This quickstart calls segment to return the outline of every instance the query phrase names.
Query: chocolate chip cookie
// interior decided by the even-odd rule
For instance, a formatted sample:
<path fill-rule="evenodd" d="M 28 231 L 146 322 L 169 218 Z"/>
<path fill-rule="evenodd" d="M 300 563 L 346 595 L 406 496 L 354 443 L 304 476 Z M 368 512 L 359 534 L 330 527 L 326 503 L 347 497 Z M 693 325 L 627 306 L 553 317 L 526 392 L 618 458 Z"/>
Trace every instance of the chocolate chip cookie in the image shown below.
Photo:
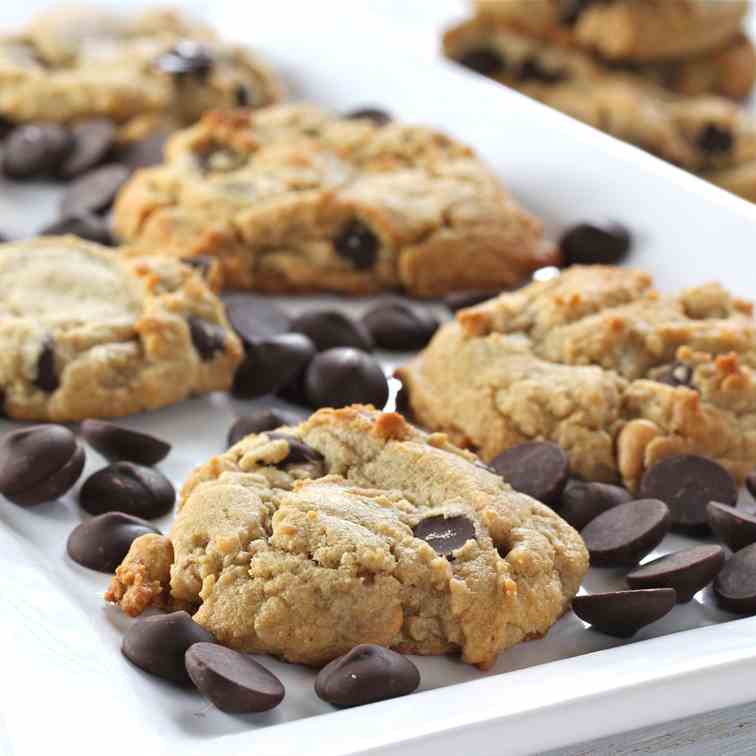
<path fill-rule="evenodd" d="M 406 653 L 435 654 L 459 651 L 466 662 L 488 667 L 502 649 L 545 633 L 573 599 L 589 562 L 580 536 L 544 504 L 515 492 L 471 454 L 451 445 L 443 434 L 427 435 L 408 424 L 401 416 L 356 404 L 343 410 L 321 409 L 301 425 L 249 436 L 193 473 L 185 485 L 178 515 L 168 538 L 150 534 L 136 540 L 113 580 L 106 597 L 132 616 L 151 606 L 185 607 L 219 642 L 244 651 L 272 653 L 293 662 L 319 666 L 363 643 L 380 644 Z"/>
<path fill-rule="evenodd" d="M 662 296 L 653 290 L 651 276 L 629 269 L 596 266 L 571 268 L 550 281 L 539 282 L 458 313 L 455 321 L 441 328 L 425 351 L 399 370 L 414 417 L 429 429 L 446 432 L 454 443 L 478 450 L 487 461 L 511 446 L 533 439 L 553 440 L 567 452 L 573 473 L 585 479 L 609 482 L 621 479 L 633 490 L 646 470 L 662 458 L 686 452 L 715 458 L 741 481 L 756 464 L 756 326 L 752 304 L 733 297 L 715 283 L 685 290 L 676 296 Z"/>
<path fill-rule="evenodd" d="M 123 189 L 115 207 L 115 232 L 142 252 L 143 248 L 178 257 L 204 255 L 220 259 L 226 286 L 276 292 L 326 290 L 359 293 L 401 287 L 418 296 L 434 296 L 455 289 L 502 287 L 520 281 L 536 268 L 556 263 L 559 253 L 543 240 L 541 222 L 522 209 L 472 150 L 444 134 L 427 128 L 332 116 L 311 105 L 298 104 L 243 112 L 209 112 L 197 125 L 176 135 L 168 145 L 165 164 L 139 173 Z"/>
<path fill-rule="evenodd" d="M 125 258 L 104 247 L 71 236 L 49 237 L 0 245 L 0 406 L 9 417 L 27 420 L 73 421 L 91 417 L 119 416 L 165 406 L 194 394 L 228 388 L 241 357 L 241 345 L 226 321 L 222 305 L 197 272 L 172 260 L 154 258 Z"/>

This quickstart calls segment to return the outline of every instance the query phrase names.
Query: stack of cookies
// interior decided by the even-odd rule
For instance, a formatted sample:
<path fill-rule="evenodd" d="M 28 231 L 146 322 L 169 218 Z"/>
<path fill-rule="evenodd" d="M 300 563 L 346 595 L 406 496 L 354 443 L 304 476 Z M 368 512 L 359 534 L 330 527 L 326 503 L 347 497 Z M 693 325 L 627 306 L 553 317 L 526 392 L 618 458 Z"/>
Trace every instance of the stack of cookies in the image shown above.
<path fill-rule="evenodd" d="M 471 69 L 490 77 L 751 200 L 756 200 L 756 129 L 753 121 L 735 101 L 749 95 L 756 75 L 756 58 L 752 44 L 742 30 L 748 6 L 746 0 L 487 0 L 475 0 L 475 17 L 446 32 L 443 42 L 445 55 Z"/>

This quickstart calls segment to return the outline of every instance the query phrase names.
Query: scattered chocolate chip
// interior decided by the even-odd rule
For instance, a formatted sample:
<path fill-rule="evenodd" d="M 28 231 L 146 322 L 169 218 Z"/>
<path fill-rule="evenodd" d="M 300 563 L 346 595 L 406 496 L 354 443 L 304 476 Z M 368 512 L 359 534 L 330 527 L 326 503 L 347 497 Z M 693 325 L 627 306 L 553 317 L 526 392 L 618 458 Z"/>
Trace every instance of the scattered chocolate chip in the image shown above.
<path fill-rule="evenodd" d="M 175 491 L 170 481 L 158 471 L 151 468 L 124 461 L 114 463 L 95 472 L 84 483 L 79 494 L 79 502 L 82 508 L 89 513 L 95 515 L 116 511 L 147 519 L 154 519 L 167 513 L 172 509 L 175 499 Z"/>
<path fill-rule="evenodd" d="M 288 455 L 282 464 L 300 464 L 313 462 L 319 463 L 324 461 L 324 456 L 314 448 L 292 435 L 286 433 L 273 431 L 266 434 L 272 440 L 283 440 L 287 441 L 289 447 L 289 451 Z"/>
<path fill-rule="evenodd" d="M 44 341 L 37 362 L 37 373 L 33 383 L 39 389 L 47 393 L 51 393 L 57 390 L 60 384 L 56 371 L 55 362 L 55 347 L 53 337 L 47 336 Z"/>
<path fill-rule="evenodd" d="M 115 158 L 132 170 L 153 166 L 162 163 L 164 147 L 170 135 L 170 131 L 163 129 L 158 129 L 143 139 L 118 145 L 115 151 Z"/>
<path fill-rule="evenodd" d="M 276 392 L 301 376 L 309 363 L 316 354 L 316 347 L 307 336 L 299 333 L 287 333 L 259 340 L 248 345 L 245 358 L 236 370 L 231 393 L 240 398 L 253 398 Z"/>
<path fill-rule="evenodd" d="M 348 119 L 365 119 L 370 121 L 376 126 L 383 126 L 389 123 L 393 120 L 391 115 L 386 111 L 382 109 L 373 107 L 364 107 L 347 112 L 344 117 Z"/>
<path fill-rule="evenodd" d="M 82 215 L 63 218 L 46 227 L 38 232 L 38 236 L 54 236 L 72 234 L 82 239 L 109 246 L 115 246 L 115 241 L 106 219 L 92 213 L 86 213 Z"/>
<path fill-rule="evenodd" d="M 226 345 L 226 341 L 225 332 L 222 326 L 194 316 L 190 316 L 187 320 L 188 325 L 192 342 L 198 354 L 203 361 L 211 361 L 217 353 L 224 352 Z"/>
<path fill-rule="evenodd" d="M 203 277 L 207 277 L 211 269 L 214 259 L 213 257 L 204 255 L 199 255 L 187 258 L 182 258 L 181 262 L 184 264 L 189 266 L 199 272 Z"/>
<path fill-rule="evenodd" d="M 185 666 L 185 655 L 188 649 L 196 643 L 215 643 L 213 636 L 193 620 L 186 611 L 178 611 L 172 613 L 153 616 L 137 620 L 127 630 L 122 643 L 122 652 L 127 659 L 146 672 L 182 684 L 189 684 L 191 681 Z"/>
<path fill-rule="evenodd" d="M 414 664 L 405 656 L 377 645 L 362 644 L 355 647 L 347 654 L 332 661 L 318 673 L 315 684 L 315 691 L 319 698 L 335 706 L 344 708 L 372 703 L 410 694 L 416 690 L 420 683 L 420 674 Z"/>
<path fill-rule="evenodd" d="M 467 68 L 480 74 L 490 76 L 500 71 L 504 71 L 507 67 L 506 62 L 498 52 L 490 48 L 478 48 L 467 52 L 457 59 L 459 64 Z"/>
<path fill-rule="evenodd" d="M 468 290 L 470 291 L 453 292 L 444 297 L 444 303 L 450 311 L 455 313 L 459 310 L 477 305 L 490 299 L 498 295 L 500 291 L 484 290 Z"/>
<path fill-rule="evenodd" d="M 61 425 L 38 425 L 6 433 L 0 440 L 0 493 L 13 502 L 22 506 L 36 505 L 59 498 L 69 491 L 80 477 L 85 461 L 85 452 L 72 432 Z"/>
<path fill-rule="evenodd" d="M 143 465 L 152 466 L 163 460 L 171 450 L 171 445 L 154 436 L 97 419 L 87 419 L 82 422 L 80 428 L 81 435 L 93 448 L 110 461 L 128 461 Z"/>
<path fill-rule="evenodd" d="M 549 442 L 527 442 L 511 448 L 491 460 L 490 465 L 497 473 L 517 491 L 526 494 L 551 507 L 557 507 L 569 475 L 569 459 L 563 450 L 556 444 Z"/>
<path fill-rule="evenodd" d="M 178 41 L 174 47 L 160 55 L 156 61 L 157 67 L 163 72 L 178 78 L 192 76 L 202 79 L 206 78 L 212 69 L 214 61 L 212 55 L 205 45 L 189 39 Z"/>
<path fill-rule="evenodd" d="M 60 176 L 65 179 L 70 179 L 80 175 L 98 166 L 105 158 L 113 146 L 116 132 L 113 123 L 106 119 L 93 119 L 75 124 L 71 130 L 72 146 L 59 169 Z"/>
<path fill-rule="evenodd" d="M 380 364 L 368 354 L 352 348 L 336 348 L 320 353 L 310 362 L 305 375 L 305 389 L 308 402 L 313 407 L 331 407 L 338 408 L 357 403 L 364 404 L 371 404 L 380 409 L 385 405 L 389 395 L 388 383 Z"/>
<path fill-rule="evenodd" d="M 698 532 L 708 532 L 707 506 L 712 500 L 726 505 L 735 506 L 737 499 L 737 484 L 731 474 L 723 467 L 711 459 L 693 455 L 676 455 L 662 460 L 650 468 L 642 478 L 639 491 L 641 497 L 659 499 L 667 504 L 671 513 L 671 524 L 677 527 Z"/>
<path fill-rule="evenodd" d="M 752 544 L 738 551 L 728 559 L 716 579 L 714 585 L 714 592 L 720 607 L 728 611 L 741 614 L 756 614 L 756 544 Z"/>
<path fill-rule="evenodd" d="M 360 221 L 355 219 L 348 224 L 334 240 L 334 247 L 337 254 L 350 261 L 357 270 L 365 270 L 371 268 L 377 260 L 380 243 L 378 238 L 373 231 Z"/>
<path fill-rule="evenodd" d="M 125 557 L 133 541 L 141 535 L 160 532 L 145 520 L 118 512 L 110 512 L 88 519 L 77 526 L 70 534 L 67 543 L 67 552 L 71 559 L 84 567 L 104 573 L 113 573 Z"/>
<path fill-rule="evenodd" d="M 473 522 L 466 517 L 461 515 L 449 517 L 438 515 L 423 519 L 413 528 L 413 533 L 416 538 L 426 541 L 440 555 L 449 557 L 469 540 L 475 540 L 476 536 Z"/>
<path fill-rule="evenodd" d="M 550 84 L 558 83 L 564 81 L 567 77 L 565 71 L 558 69 L 549 69 L 544 66 L 541 61 L 534 57 L 529 57 L 521 61 L 516 71 L 516 79 L 521 82 L 535 81 Z"/>
<path fill-rule="evenodd" d="M 596 264 L 613 265 L 618 263 L 626 257 L 632 245 L 632 239 L 629 230 L 622 225 L 615 223 L 601 226 L 584 223 L 568 229 L 561 238 L 559 244 L 563 259 L 564 265 L 585 265 Z"/>
<path fill-rule="evenodd" d="M 250 106 L 252 101 L 248 87 L 242 83 L 238 83 L 234 89 L 234 100 L 237 107 L 245 108 Z"/>
<path fill-rule="evenodd" d="M 304 407 L 308 407 L 308 400 L 306 394 L 306 369 L 302 375 L 285 386 L 277 392 L 277 396 L 293 404 L 300 405 Z"/>
<path fill-rule="evenodd" d="M 746 480 L 746 486 L 748 490 L 752 496 L 756 497 L 756 470 L 747 475 Z"/>
<path fill-rule="evenodd" d="M 366 326 L 361 322 L 337 310 L 318 309 L 306 312 L 294 318 L 291 322 L 291 330 L 308 336 L 312 341 L 319 352 L 339 347 L 350 347 L 364 351 L 373 351 L 373 340 Z"/>
<path fill-rule="evenodd" d="M 251 434 L 258 434 L 284 426 L 292 426 L 297 425 L 299 421 L 293 414 L 272 408 L 258 410 L 250 415 L 238 418 L 230 428 L 227 438 L 227 446 L 231 447 L 243 438 Z"/>
<path fill-rule="evenodd" d="M 219 709 L 228 713 L 243 714 L 267 711 L 276 707 L 284 698 L 285 690 L 280 680 L 250 656 L 213 643 L 199 642 L 190 646 L 185 653 L 185 664 L 187 673 L 199 691 Z"/>
<path fill-rule="evenodd" d="M 221 298 L 225 304 L 227 316 L 232 327 L 246 347 L 259 340 L 288 332 L 290 328 L 290 320 L 284 311 L 269 299 L 263 296 L 251 294 L 223 294 Z"/>
<path fill-rule="evenodd" d="M 398 351 L 412 351 L 421 349 L 428 343 L 439 326 L 439 321 L 430 311 L 413 308 L 403 301 L 389 300 L 375 305 L 363 315 L 362 321 L 376 345 L 384 349 Z"/>
<path fill-rule="evenodd" d="M 676 602 L 675 590 L 671 588 L 655 588 L 640 590 L 618 591 L 588 595 L 578 595 L 573 601 L 573 611 L 580 618 L 602 633 L 621 638 L 628 638 L 634 635 L 643 627 L 661 618 L 670 612 Z"/>
<path fill-rule="evenodd" d="M 716 536 L 734 552 L 746 547 L 756 542 L 756 516 L 741 511 L 732 506 L 712 501 L 707 506 L 707 514 L 709 525 Z"/>
<path fill-rule="evenodd" d="M 589 551 L 591 566 L 633 566 L 660 544 L 669 529 L 670 523 L 670 513 L 668 507 L 662 502 L 653 498 L 633 501 L 618 505 L 597 516 L 582 529 L 581 534 Z"/>
<path fill-rule="evenodd" d="M 632 500 L 631 494 L 622 487 L 604 483 L 573 480 L 568 483 L 562 495 L 559 510 L 560 516 L 576 529 L 580 531 L 597 516 L 614 507 Z"/>
<path fill-rule="evenodd" d="M 71 133 L 59 124 L 43 123 L 33 123 L 15 128 L 5 140 L 2 161 L 3 172 L 8 176 L 15 179 L 23 179 L 39 177 L 56 173 L 71 147 Z"/>
<path fill-rule="evenodd" d="M 728 152 L 734 147 L 734 138 L 730 131 L 715 124 L 707 124 L 701 131 L 698 136 L 696 141 L 697 145 L 701 150 L 709 155 L 723 154 Z"/>
<path fill-rule="evenodd" d="M 724 549 L 717 545 L 703 545 L 665 555 L 635 569 L 627 575 L 627 583 L 631 589 L 660 588 L 673 588 L 677 596 L 677 603 L 688 603 L 696 593 L 712 582 L 723 566 L 725 559 Z"/>
<path fill-rule="evenodd" d="M 693 376 L 693 369 L 689 366 L 683 363 L 674 363 L 664 370 L 656 377 L 656 381 L 662 383 L 675 387 L 685 386 L 690 388 Z"/>
<path fill-rule="evenodd" d="M 79 216 L 89 213 L 99 213 L 107 211 L 112 205 L 118 191 L 129 177 L 129 170 L 121 164 L 111 163 L 100 167 L 86 173 L 72 182 L 66 189 L 61 202 L 61 213 L 62 217 Z"/>

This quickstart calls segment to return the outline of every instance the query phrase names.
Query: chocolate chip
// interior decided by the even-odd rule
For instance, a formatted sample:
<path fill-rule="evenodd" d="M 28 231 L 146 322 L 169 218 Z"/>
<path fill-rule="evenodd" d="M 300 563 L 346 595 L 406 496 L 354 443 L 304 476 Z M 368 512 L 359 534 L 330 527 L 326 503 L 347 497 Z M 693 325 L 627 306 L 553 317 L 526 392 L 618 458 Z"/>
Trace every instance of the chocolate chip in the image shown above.
<path fill-rule="evenodd" d="M 331 407 L 338 408 L 356 404 L 371 404 L 380 409 L 385 405 L 389 395 L 388 384 L 384 373 L 379 363 L 368 354 L 352 348 L 336 348 L 320 353 L 310 362 L 305 375 L 305 389 L 308 402 L 312 407 Z"/>
<path fill-rule="evenodd" d="M 225 304 L 227 316 L 232 327 L 246 347 L 259 340 L 288 332 L 290 328 L 290 320 L 284 311 L 268 298 L 262 296 L 250 294 L 223 294 L 221 298 Z"/>
<path fill-rule="evenodd" d="M 253 398 L 276 392 L 301 376 L 309 363 L 316 354 L 316 347 L 307 336 L 299 333 L 287 333 L 259 340 L 247 346 L 245 358 L 236 371 L 232 388 L 232 395 L 242 398 Z"/>
<path fill-rule="evenodd" d="M 393 120 L 391 114 L 382 109 L 373 107 L 366 107 L 353 110 L 345 114 L 344 118 L 353 120 L 360 119 L 370 120 L 374 125 L 379 127 L 388 124 Z"/>
<path fill-rule="evenodd" d="M 5 434 L 0 440 L 0 493 L 17 505 L 30 506 L 57 499 L 69 491 L 80 477 L 85 461 L 85 452 L 72 432 L 61 425 L 38 425 Z"/>
<path fill-rule="evenodd" d="M 728 471 L 716 462 L 708 458 L 692 455 L 679 455 L 664 459 L 653 466 L 645 473 L 641 481 L 639 492 L 642 497 L 659 499 L 667 504 L 671 513 L 671 525 L 691 531 L 704 533 L 708 531 L 707 505 L 713 500 L 733 507 L 737 501 L 737 483 Z"/>
<path fill-rule="evenodd" d="M 199 255 L 187 258 L 182 258 L 181 262 L 199 272 L 203 277 L 207 277 L 211 269 L 213 262 L 216 258 L 204 255 Z"/>
<path fill-rule="evenodd" d="M 335 252 L 340 256 L 350 261 L 357 270 L 365 270 L 371 268 L 377 260 L 380 243 L 378 237 L 364 224 L 360 221 L 355 219 L 348 224 L 334 240 Z"/>
<path fill-rule="evenodd" d="M 675 591 L 671 588 L 656 588 L 641 590 L 618 591 L 588 595 L 580 595 L 573 599 L 573 611 L 580 618 L 602 633 L 621 638 L 628 638 L 634 635 L 643 627 L 661 618 L 670 612 L 676 601 Z"/>
<path fill-rule="evenodd" d="M 16 127 L 5 140 L 2 164 L 3 172 L 8 176 L 15 179 L 35 178 L 56 173 L 71 147 L 71 136 L 69 131 L 58 124 L 44 123 L 36 123 Z"/>
<path fill-rule="evenodd" d="M 161 163 L 163 159 L 163 151 L 171 132 L 165 129 L 161 129 L 153 132 L 144 139 L 119 145 L 115 150 L 115 157 L 117 161 L 122 163 L 132 170 L 153 166 Z"/>
<path fill-rule="evenodd" d="M 710 502 L 707 506 L 707 515 L 709 524 L 715 535 L 734 552 L 746 547 L 756 542 L 756 516 L 745 513 L 729 505 L 722 504 L 718 502 Z"/>
<path fill-rule="evenodd" d="M 476 539 L 475 530 L 473 522 L 463 515 L 448 517 L 437 515 L 421 520 L 413 529 L 413 533 L 416 538 L 423 540 L 430 544 L 438 554 L 449 557 L 455 551 L 463 546 L 467 541 Z"/>
<path fill-rule="evenodd" d="M 129 169 L 119 164 L 112 163 L 100 167 L 86 173 L 71 183 L 66 190 L 61 201 L 61 213 L 62 217 L 79 216 L 89 213 L 99 213 L 107 211 L 112 205 L 118 191 L 129 177 Z"/>
<path fill-rule="evenodd" d="M 399 351 L 410 351 L 422 349 L 430 340 L 439 326 L 439 321 L 430 311 L 411 308 L 405 301 L 391 300 L 376 304 L 363 315 L 362 321 L 376 345 L 383 349 Z"/>
<path fill-rule="evenodd" d="M 192 76 L 202 79 L 206 78 L 212 69 L 214 62 L 211 54 L 207 47 L 196 41 L 187 39 L 177 42 L 174 47 L 160 55 L 156 61 L 157 67 L 163 72 L 180 79 L 186 76 Z"/>
<path fill-rule="evenodd" d="M 692 382 L 693 374 L 693 369 L 689 366 L 682 363 L 674 363 L 664 370 L 656 377 L 656 381 L 668 385 L 675 387 L 685 386 L 690 387 Z"/>
<path fill-rule="evenodd" d="M 410 694 L 416 690 L 420 683 L 420 672 L 407 657 L 377 645 L 363 644 L 355 647 L 347 654 L 332 661 L 318 673 L 315 684 L 315 691 L 319 698 L 335 706 L 344 708 L 372 703 Z"/>
<path fill-rule="evenodd" d="M 243 438 L 251 434 L 258 434 L 284 426 L 292 426 L 297 425 L 299 421 L 293 414 L 272 408 L 258 410 L 249 415 L 238 418 L 230 428 L 227 438 L 227 447 L 234 445 Z"/>
<path fill-rule="evenodd" d="M 476 48 L 465 53 L 456 61 L 463 66 L 480 74 L 490 76 L 500 71 L 507 70 L 506 62 L 498 52 L 490 48 Z"/>
<path fill-rule="evenodd" d="M 366 351 L 373 351 L 373 340 L 366 326 L 361 322 L 337 310 L 311 310 L 294 318 L 291 322 L 291 331 L 304 334 L 310 338 L 319 352 L 339 347 L 349 347 Z"/>
<path fill-rule="evenodd" d="M 573 480 L 568 483 L 562 495 L 559 510 L 560 516 L 576 529 L 580 531 L 597 516 L 610 509 L 631 500 L 633 496 L 625 489 L 618 486 L 596 482 L 588 482 Z"/>
<path fill-rule="evenodd" d="M 199 642 L 189 647 L 185 654 L 185 664 L 187 673 L 199 691 L 219 709 L 228 713 L 243 714 L 267 711 L 276 707 L 284 698 L 285 690 L 280 680 L 250 656 L 213 643 Z"/>
<path fill-rule="evenodd" d="M 67 553 L 72 560 L 87 568 L 106 573 L 113 573 L 125 557 L 133 541 L 141 535 L 160 532 L 145 520 L 118 512 L 110 512 L 89 519 L 78 525 L 70 534 L 67 543 Z"/>
<path fill-rule="evenodd" d="M 624 259 L 630 250 L 632 243 L 632 239 L 629 230 L 616 222 L 602 226 L 584 223 L 568 229 L 561 238 L 559 243 L 564 265 L 584 265 L 597 264 L 612 265 L 617 264 Z"/>
<path fill-rule="evenodd" d="M 498 295 L 499 291 L 485 290 L 470 290 L 468 291 L 454 292 L 444 297 L 444 303 L 450 311 L 455 313 L 459 310 L 477 305 L 481 303 L 489 300 Z"/>
<path fill-rule="evenodd" d="M 71 179 L 96 167 L 103 161 L 113 146 L 116 133 L 113 123 L 106 119 L 93 119 L 76 124 L 71 130 L 72 146 L 59 170 L 60 176 L 66 179 Z"/>
<path fill-rule="evenodd" d="M 631 589 L 660 588 L 673 588 L 677 596 L 677 603 L 688 603 L 696 593 L 712 582 L 723 566 L 725 559 L 724 549 L 717 545 L 703 545 L 665 555 L 635 569 L 627 575 L 627 583 Z"/>
<path fill-rule="evenodd" d="M 79 502 L 82 508 L 89 513 L 95 515 L 116 511 L 147 519 L 154 519 L 167 513 L 172 509 L 175 499 L 175 491 L 170 481 L 157 470 L 127 462 L 116 462 L 92 474 L 83 484 L 79 497 Z"/>
<path fill-rule="evenodd" d="M 527 442 L 511 448 L 491 460 L 490 465 L 514 490 L 526 494 L 551 507 L 557 507 L 569 475 L 569 460 L 566 454 L 558 445 L 548 442 Z"/>
<path fill-rule="evenodd" d="M 714 592 L 719 606 L 728 611 L 741 614 L 756 614 L 756 544 L 752 544 L 738 551 L 728 559 L 716 579 L 714 585 Z"/>
<path fill-rule="evenodd" d="M 57 390 L 60 385 L 55 366 L 55 354 L 54 341 L 52 337 L 48 336 L 44 341 L 37 362 L 36 376 L 33 382 L 34 386 L 47 393 L 51 393 Z"/>
<path fill-rule="evenodd" d="M 549 69 L 545 67 L 541 61 L 534 57 L 529 57 L 521 61 L 516 72 L 516 79 L 521 82 L 534 81 L 550 84 L 558 83 L 564 81 L 567 77 L 566 73 L 562 70 L 558 69 Z"/>
<path fill-rule="evenodd" d="M 123 639 L 122 652 L 127 659 L 146 672 L 182 684 L 187 684 L 191 682 L 185 666 L 185 655 L 188 649 L 196 643 L 213 643 L 215 640 L 211 634 L 198 624 L 193 621 L 186 611 L 178 611 L 169 614 L 165 614 L 139 619 L 130 626 Z"/>
<path fill-rule="evenodd" d="M 237 107 L 245 108 L 250 106 L 252 99 L 248 87 L 242 83 L 238 83 L 234 89 L 234 100 Z"/>
<path fill-rule="evenodd" d="M 188 325 L 192 342 L 202 361 L 211 361 L 217 353 L 224 352 L 226 345 L 226 341 L 225 332 L 222 326 L 194 316 L 190 316 L 187 320 Z"/>
<path fill-rule="evenodd" d="M 288 442 L 289 450 L 287 457 L 281 464 L 290 465 L 290 464 L 321 463 L 324 461 L 324 456 L 314 448 L 292 435 L 286 433 L 273 431 L 266 433 L 271 440 L 284 440 Z"/>
<path fill-rule="evenodd" d="M 160 439 L 151 435 L 119 426 L 109 422 L 95 419 L 87 419 L 82 422 L 80 428 L 81 435 L 93 448 L 110 461 L 128 461 L 143 465 L 152 466 L 163 460 L 170 453 L 171 445 Z"/>
<path fill-rule="evenodd" d="M 653 499 L 644 499 L 631 501 L 614 507 L 599 515 L 581 530 L 581 535 L 589 551 L 591 566 L 633 566 L 660 544 L 669 529 L 670 523 L 670 513 L 668 508 L 663 502 Z"/>
<path fill-rule="evenodd" d="M 574 25 L 585 10 L 591 5 L 599 2 L 602 0 L 560 0 L 559 17 L 560 23 L 569 26 Z"/>
<path fill-rule="evenodd" d="M 698 147 L 704 152 L 710 155 L 722 154 L 730 151 L 734 145 L 734 139 L 732 133 L 727 129 L 720 127 L 715 124 L 707 124 L 699 134 L 696 141 Z"/>
<path fill-rule="evenodd" d="M 46 227 L 37 233 L 41 236 L 54 236 L 72 234 L 82 239 L 109 246 L 114 246 L 115 242 L 108 223 L 105 219 L 92 213 L 86 213 L 82 215 L 63 218 Z"/>
<path fill-rule="evenodd" d="M 747 475 L 745 483 L 748 490 L 753 497 L 756 497 L 756 470 Z"/>

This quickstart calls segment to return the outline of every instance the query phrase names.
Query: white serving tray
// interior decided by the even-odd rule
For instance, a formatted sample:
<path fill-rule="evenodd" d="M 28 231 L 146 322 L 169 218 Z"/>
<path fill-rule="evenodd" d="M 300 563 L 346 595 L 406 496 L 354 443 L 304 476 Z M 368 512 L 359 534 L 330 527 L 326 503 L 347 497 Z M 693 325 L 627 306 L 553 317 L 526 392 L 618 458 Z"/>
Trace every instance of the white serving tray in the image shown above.
<path fill-rule="evenodd" d="M 750 700 L 756 664 L 756 619 L 737 619 L 716 609 L 708 590 L 625 643 L 589 630 L 571 613 L 558 622 L 546 639 L 523 644 L 501 655 L 497 665 L 486 674 L 448 658 L 417 659 L 424 683 L 414 696 L 337 713 L 314 696 L 312 670 L 263 659 L 285 683 L 288 695 L 280 707 L 269 714 L 241 717 L 223 715 L 197 695 L 145 675 L 124 661 L 118 647 L 129 620 L 100 599 L 109 578 L 74 565 L 65 554 L 65 539 L 81 518 L 74 492 L 61 501 L 24 510 L 0 499 L 0 669 L 0 753 L 156 754 L 345 756 L 352 754 L 463 756 L 497 756 L 533 753 Z M 756 295 L 756 208 L 667 165 L 494 84 L 438 60 L 430 47 L 436 35 L 416 35 L 410 23 L 388 13 L 406 5 L 396 0 L 312 3 L 279 0 L 275 2 L 219 3 L 206 13 L 225 33 L 258 45 L 285 71 L 295 92 L 341 110 L 364 104 L 384 105 L 402 119 L 441 126 L 478 148 L 528 206 L 546 218 L 552 233 L 577 220 L 611 218 L 626 222 L 638 239 L 631 263 L 652 271 L 661 287 L 669 289 L 716 278 L 742 295 Z M 260 404 L 216 395 L 122 421 L 127 425 L 160 435 L 175 444 L 162 469 L 178 486 L 193 467 L 224 448 L 225 435 L 234 417 Z M 23 236 L 53 219 L 56 190 L 0 184 L 0 227 Z M 593 569 L 584 585 L 591 592 L 622 586 L 619 572 Z M 666 551 L 689 542 L 677 535 L 664 541 Z M 92 451 L 85 476 L 103 463 Z M 297 310 L 314 300 L 288 300 L 287 305 Z M 340 304 L 358 312 L 366 303 L 359 301 Z M 15 426 L 0 420 L 0 433 Z"/>

